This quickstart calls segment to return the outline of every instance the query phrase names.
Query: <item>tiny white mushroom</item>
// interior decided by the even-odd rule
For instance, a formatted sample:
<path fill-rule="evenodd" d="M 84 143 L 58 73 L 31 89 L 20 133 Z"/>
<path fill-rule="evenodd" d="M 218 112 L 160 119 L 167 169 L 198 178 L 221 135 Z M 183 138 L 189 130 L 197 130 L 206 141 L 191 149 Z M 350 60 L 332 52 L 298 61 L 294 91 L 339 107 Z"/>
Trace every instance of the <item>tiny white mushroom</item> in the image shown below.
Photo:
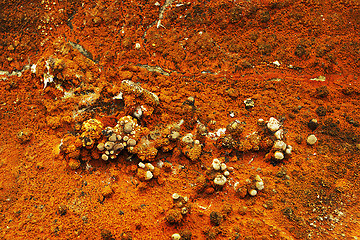
<path fill-rule="evenodd" d="M 285 151 L 286 154 L 290 155 L 292 152 L 292 146 L 288 145 L 287 146 L 287 147 Z"/>
<path fill-rule="evenodd" d="M 180 234 L 176 233 L 172 235 L 171 238 L 173 240 L 180 240 L 181 238 Z"/>
<path fill-rule="evenodd" d="M 102 154 L 101 158 L 103 159 L 101 160 L 107 161 L 109 157 L 107 156 L 109 155 L 103 154 Z"/>
<path fill-rule="evenodd" d="M 180 198 L 180 195 L 176 193 L 173 193 L 172 197 L 175 201 L 176 200 Z"/>
<path fill-rule="evenodd" d="M 277 131 L 280 127 L 281 126 L 279 121 L 273 117 L 271 117 L 268 122 L 267 124 L 267 128 L 271 131 L 273 132 Z"/>
<path fill-rule="evenodd" d="M 97 146 L 98 150 L 103 151 L 104 151 L 105 148 L 104 143 L 99 143 Z"/>
<path fill-rule="evenodd" d="M 276 150 L 280 150 L 284 151 L 285 150 L 287 145 L 286 144 L 285 142 L 278 140 L 276 141 L 275 142 L 273 148 Z"/>
<path fill-rule="evenodd" d="M 314 145 L 317 141 L 317 139 L 315 135 L 309 135 L 307 139 L 307 144 L 312 145 Z"/>
<path fill-rule="evenodd" d="M 104 144 L 106 145 L 104 145 L 107 150 L 111 150 L 115 144 L 116 143 L 112 142 L 109 141 Z"/>
<path fill-rule="evenodd" d="M 145 163 L 146 168 L 151 171 L 152 171 L 156 168 L 150 163 Z"/>
<path fill-rule="evenodd" d="M 146 171 L 145 178 L 145 180 L 149 180 L 153 178 L 153 173 L 150 171 Z"/>
<path fill-rule="evenodd" d="M 225 163 L 221 163 L 221 170 L 224 171 L 228 168 L 227 167 Z"/>
<path fill-rule="evenodd" d="M 263 190 L 264 188 L 264 183 L 262 181 L 258 181 L 257 183 L 256 181 L 256 188 L 259 190 Z"/>
<path fill-rule="evenodd" d="M 227 180 L 225 176 L 223 175 L 217 175 L 214 180 L 214 184 L 216 185 L 223 186 L 226 182 Z"/>
<path fill-rule="evenodd" d="M 220 161 L 216 158 L 214 159 L 213 160 L 212 165 L 213 169 L 217 171 L 218 170 L 220 170 L 221 166 L 221 165 Z"/>
<path fill-rule="evenodd" d="M 257 194 L 257 190 L 253 189 L 252 189 L 248 191 L 250 196 L 256 196 Z"/>
<path fill-rule="evenodd" d="M 284 159 L 284 154 L 282 152 L 278 151 L 277 150 L 274 154 L 274 158 L 278 160 L 280 160 Z"/>
<path fill-rule="evenodd" d="M 277 130 L 274 134 L 275 138 L 279 140 L 283 139 L 283 135 L 284 135 L 283 129 L 281 129 Z"/>

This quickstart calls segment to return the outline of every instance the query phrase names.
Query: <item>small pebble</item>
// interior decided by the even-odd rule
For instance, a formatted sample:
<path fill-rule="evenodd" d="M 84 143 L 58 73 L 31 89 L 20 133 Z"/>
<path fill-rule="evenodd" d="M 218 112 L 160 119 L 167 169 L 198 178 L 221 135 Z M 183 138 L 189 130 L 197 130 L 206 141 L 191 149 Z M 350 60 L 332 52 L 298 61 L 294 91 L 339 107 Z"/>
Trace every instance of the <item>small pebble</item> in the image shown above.
<path fill-rule="evenodd" d="M 228 168 L 227 167 L 225 163 L 221 163 L 221 170 L 224 171 Z"/>
<path fill-rule="evenodd" d="M 184 215 L 188 213 L 189 211 L 190 210 L 186 207 L 184 207 L 181 209 L 181 213 Z"/>
<path fill-rule="evenodd" d="M 258 125 L 260 126 L 264 126 L 265 124 L 265 120 L 263 119 L 258 119 Z"/>
<path fill-rule="evenodd" d="M 286 154 L 290 155 L 292 152 L 292 146 L 288 145 L 287 146 L 287 147 L 285 151 Z"/>
<path fill-rule="evenodd" d="M 170 137 L 170 139 L 174 140 L 180 137 L 180 133 L 176 131 L 172 131 L 174 132 L 171 132 Z"/>
<path fill-rule="evenodd" d="M 255 179 L 257 182 L 262 182 L 263 181 L 259 175 L 257 175 L 256 174 Z"/>
<path fill-rule="evenodd" d="M 317 141 L 317 139 L 315 135 L 309 135 L 307 139 L 307 144 L 312 145 L 314 145 Z"/>
<path fill-rule="evenodd" d="M 245 107 L 245 108 L 249 109 L 247 108 L 251 108 L 255 106 L 255 105 L 254 101 L 250 98 L 249 98 L 244 101 Z"/>
<path fill-rule="evenodd" d="M 136 118 L 140 119 L 143 113 L 142 110 L 141 106 L 138 106 L 135 110 L 133 114 Z"/>
<path fill-rule="evenodd" d="M 281 140 L 283 137 L 283 131 L 284 130 L 281 129 L 277 130 L 274 134 L 275 138 L 279 140 Z"/>

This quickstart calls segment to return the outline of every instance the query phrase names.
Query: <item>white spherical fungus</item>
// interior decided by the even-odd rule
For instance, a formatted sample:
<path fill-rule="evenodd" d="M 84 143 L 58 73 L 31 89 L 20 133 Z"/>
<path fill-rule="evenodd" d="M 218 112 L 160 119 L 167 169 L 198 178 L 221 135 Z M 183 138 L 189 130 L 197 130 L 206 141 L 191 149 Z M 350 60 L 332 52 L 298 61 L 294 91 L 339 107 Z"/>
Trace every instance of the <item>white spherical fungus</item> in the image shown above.
<path fill-rule="evenodd" d="M 279 140 L 283 139 L 283 135 L 284 135 L 283 129 L 281 129 L 277 130 L 274 134 L 275 138 Z"/>
<path fill-rule="evenodd" d="M 226 182 L 227 180 L 225 176 L 223 175 L 217 175 L 214 180 L 214 184 L 216 185 L 223 186 Z"/>
<path fill-rule="evenodd" d="M 264 189 L 264 183 L 261 181 L 257 181 L 259 182 L 255 182 L 257 183 L 255 184 L 257 189 L 259 190 L 259 191 Z"/>
<path fill-rule="evenodd" d="M 188 144 L 194 143 L 193 142 L 193 135 L 190 133 L 182 137 L 182 139 L 181 139 L 183 143 Z"/>
<path fill-rule="evenodd" d="M 146 168 L 151 171 L 152 171 L 156 168 L 150 163 L 145 163 Z"/>
<path fill-rule="evenodd" d="M 221 162 L 216 158 L 214 159 L 213 160 L 212 165 L 213 169 L 217 171 L 220 170 L 221 166 Z"/>
<path fill-rule="evenodd" d="M 104 143 L 99 143 L 97 146 L 98 150 L 103 151 L 104 151 L 105 148 Z"/>
<path fill-rule="evenodd" d="M 180 240 L 181 238 L 180 234 L 176 233 L 172 235 L 171 238 L 173 240 Z"/>
<path fill-rule="evenodd" d="M 286 154 L 291 155 L 292 151 L 292 146 L 288 145 L 287 146 L 287 147 L 285 151 Z"/>
<path fill-rule="evenodd" d="M 307 139 L 307 143 L 310 145 L 314 145 L 317 141 L 317 139 L 315 135 L 309 135 Z"/>
<path fill-rule="evenodd" d="M 103 154 L 102 154 L 101 158 L 103 159 L 101 160 L 107 161 L 109 157 L 107 156 L 109 155 Z"/>
<path fill-rule="evenodd" d="M 280 127 L 281 126 L 279 121 L 273 117 L 271 117 L 268 122 L 267 124 L 267 128 L 271 131 L 273 132 L 277 131 Z"/>
<path fill-rule="evenodd" d="M 146 171 L 145 178 L 145 180 L 149 180 L 153 178 L 153 173 L 150 171 Z"/>
<path fill-rule="evenodd" d="M 257 194 L 257 190 L 253 189 L 252 189 L 248 191 L 250 196 L 256 196 Z"/>
<path fill-rule="evenodd" d="M 142 108 L 141 106 L 138 106 L 133 113 L 133 116 L 139 119 L 140 119 L 143 113 Z"/>
<path fill-rule="evenodd" d="M 278 140 L 276 141 L 275 142 L 273 147 L 276 151 L 277 150 L 285 151 L 286 147 L 287 146 L 285 142 Z"/>
<path fill-rule="evenodd" d="M 284 159 L 284 154 L 282 152 L 278 151 L 277 150 L 274 154 L 274 158 L 277 160 L 281 160 Z"/>
<path fill-rule="evenodd" d="M 176 200 L 180 198 L 180 195 L 176 193 L 173 193 L 172 197 L 175 201 Z"/>
<path fill-rule="evenodd" d="M 220 167 L 221 165 L 221 170 L 224 171 L 228 168 L 227 167 L 225 163 L 221 163 Z"/>
<path fill-rule="evenodd" d="M 146 167 L 144 163 L 143 162 L 139 162 L 138 165 L 138 167 L 143 168 L 145 168 Z"/>

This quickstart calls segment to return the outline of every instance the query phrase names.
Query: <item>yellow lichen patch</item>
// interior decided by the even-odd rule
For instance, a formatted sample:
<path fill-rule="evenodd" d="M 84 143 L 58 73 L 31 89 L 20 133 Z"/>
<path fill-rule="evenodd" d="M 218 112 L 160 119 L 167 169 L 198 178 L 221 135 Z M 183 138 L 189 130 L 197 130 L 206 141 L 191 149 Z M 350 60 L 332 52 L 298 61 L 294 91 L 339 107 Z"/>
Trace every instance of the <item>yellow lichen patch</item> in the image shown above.
<path fill-rule="evenodd" d="M 182 151 L 186 157 L 187 156 L 191 161 L 193 161 L 197 160 L 200 156 L 202 151 L 202 148 L 200 144 L 194 144 L 192 145 L 186 145 L 182 150 Z"/>
<path fill-rule="evenodd" d="M 137 154 L 138 157 L 143 161 L 154 161 L 156 156 L 158 152 L 158 150 L 154 147 L 143 145 L 136 145 L 133 149 L 129 149 L 129 152 Z"/>
<path fill-rule="evenodd" d="M 81 136 L 84 137 L 89 137 L 95 140 L 99 139 L 101 136 L 101 131 L 102 131 L 104 126 L 103 125 L 99 120 L 95 119 L 90 119 L 86 121 L 85 121 L 82 126 L 81 129 L 82 133 Z"/>
<path fill-rule="evenodd" d="M 70 168 L 74 170 L 79 168 L 81 163 L 80 162 L 79 160 L 74 158 L 70 158 L 68 164 Z"/>

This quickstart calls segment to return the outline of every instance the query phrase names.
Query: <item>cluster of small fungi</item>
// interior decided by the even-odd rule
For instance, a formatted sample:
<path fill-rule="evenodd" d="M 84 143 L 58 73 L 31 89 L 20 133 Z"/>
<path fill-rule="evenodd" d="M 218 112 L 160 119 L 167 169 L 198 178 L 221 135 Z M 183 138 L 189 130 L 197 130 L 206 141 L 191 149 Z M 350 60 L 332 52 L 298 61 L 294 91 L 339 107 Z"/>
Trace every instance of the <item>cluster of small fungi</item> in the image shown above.
<path fill-rule="evenodd" d="M 241 152 L 252 151 L 257 151 L 262 150 L 267 152 L 266 156 L 266 160 L 277 162 L 283 160 L 287 156 L 291 155 L 292 147 L 284 142 L 285 138 L 285 133 L 279 120 L 278 120 L 273 117 L 271 117 L 268 122 L 262 119 L 257 120 L 260 127 L 260 129 L 244 137 L 240 137 L 244 129 L 244 123 L 242 123 L 238 120 L 233 121 L 226 127 L 226 131 L 225 136 L 220 138 L 220 146 L 227 148 L 234 149 Z"/>
<path fill-rule="evenodd" d="M 191 208 L 191 204 L 189 202 L 189 198 L 187 197 L 180 196 L 179 194 L 175 193 L 172 195 L 173 203 L 173 207 L 167 212 L 166 217 L 166 221 L 171 224 L 173 224 L 178 223 L 182 221 L 184 216 L 186 216 L 189 212 Z"/>
<path fill-rule="evenodd" d="M 160 169 L 154 166 L 150 163 L 146 163 L 140 162 L 138 164 L 137 175 L 140 180 L 145 181 L 152 180 L 150 179 L 157 178 L 160 174 Z"/>
<path fill-rule="evenodd" d="M 216 175 L 213 181 L 216 186 L 222 186 L 227 182 L 227 178 L 230 174 L 230 172 L 228 170 L 232 171 L 234 169 L 230 168 L 228 169 L 225 163 L 221 162 L 219 159 L 215 158 L 214 160 L 213 158 L 212 167 L 215 174 L 216 172 Z"/>
<path fill-rule="evenodd" d="M 274 143 L 270 151 L 266 156 L 265 158 L 268 159 L 272 159 L 276 161 L 280 161 L 284 159 L 285 157 L 286 156 L 291 155 L 292 151 L 292 146 L 288 145 L 284 142 L 285 136 L 284 131 L 281 127 L 281 126 L 280 122 L 276 119 L 272 117 L 271 117 L 267 123 L 266 124 L 268 131 L 272 134 L 275 139 Z M 264 125 L 265 121 L 261 119 L 258 120 L 259 125 Z"/>
<path fill-rule="evenodd" d="M 126 116 L 119 119 L 118 124 L 114 128 L 110 127 L 106 127 L 101 133 L 107 138 L 105 142 L 101 141 L 97 146 L 97 149 L 102 152 L 105 152 L 101 155 L 101 159 L 106 161 L 110 158 L 115 159 L 120 152 L 125 148 L 131 153 L 134 149 L 137 143 L 136 139 L 140 138 L 136 133 L 141 131 L 141 127 L 137 124 L 137 120 L 130 116 Z"/>
<path fill-rule="evenodd" d="M 194 130 L 190 132 L 181 134 L 181 125 L 186 124 L 186 120 L 182 120 L 178 123 L 171 124 L 162 128 L 157 128 L 153 130 L 140 126 L 139 121 L 145 116 L 150 115 L 159 103 L 158 96 L 144 89 L 139 85 L 129 80 L 124 80 L 119 88 L 113 89 L 113 93 L 121 92 L 112 99 L 124 101 L 124 111 L 125 115 L 120 118 L 115 126 L 106 126 L 100 121 L 96 119 L 90 119 L 75 127 L 78 132 L 74 135 L 68 134 L 64 137 L 60 148 L 72 170 L 79 168 L 82 162 L 88 162 L 92 159 L 100 159 L 106 161 L 117 159 L 120 155 L 129 156 L 136 155 L 140 161 L 136 171 L 137 177 L 142 181 L 147 181 L 159 177 L 160 169 L 151 164 L 155 159 L 159 150 L 166 152 L 178 147 L 185 156 L 193 162 L 200 158 L 204 144 L 209 139 L 217 140 L 221 147 L 230 148 L 243 152 L 263 150 L 267 152 L 266 159 L 274 162 L 283 160 L 286 156 L 291 154 L 292 147 L 284 142 L 285 136 L 281 122 L 272 117 L 267 121 L 258 119 L 259 130 L 244 137 L 242 135 L 246 124 L 236 120 L 232 122 L 224 129 L 219 129 L 216 134 L 208 132 L 207 127 L 198 121 Z M 198 190 L 210 193 L 222 189 L 228 180 L 230 172 L 234 170 L 219 159 L 215 158 L 205 174 L 198 179 Z M 245 193 L 254 196 L 265 186 L 258 175 L 254 180 L 247 184 L 248 186 Z M 194 99 L 188 99 L 187 102 L 194 104 Z M 186 211 L 182 209 L 181 214 Z"/>
<path fill-rule="evenodd" d="M 248 195 L 252 197 L 256 196 L 259 193 L 257 192 L 263 190 L 265 186 L 263 181 L 262 178 L 258 175 L 254 175 L 247 179 L 246 179 L 244 184 L 237 182 L 234 184 L 234 188 L 240 198 L 244 198 Z"/>

